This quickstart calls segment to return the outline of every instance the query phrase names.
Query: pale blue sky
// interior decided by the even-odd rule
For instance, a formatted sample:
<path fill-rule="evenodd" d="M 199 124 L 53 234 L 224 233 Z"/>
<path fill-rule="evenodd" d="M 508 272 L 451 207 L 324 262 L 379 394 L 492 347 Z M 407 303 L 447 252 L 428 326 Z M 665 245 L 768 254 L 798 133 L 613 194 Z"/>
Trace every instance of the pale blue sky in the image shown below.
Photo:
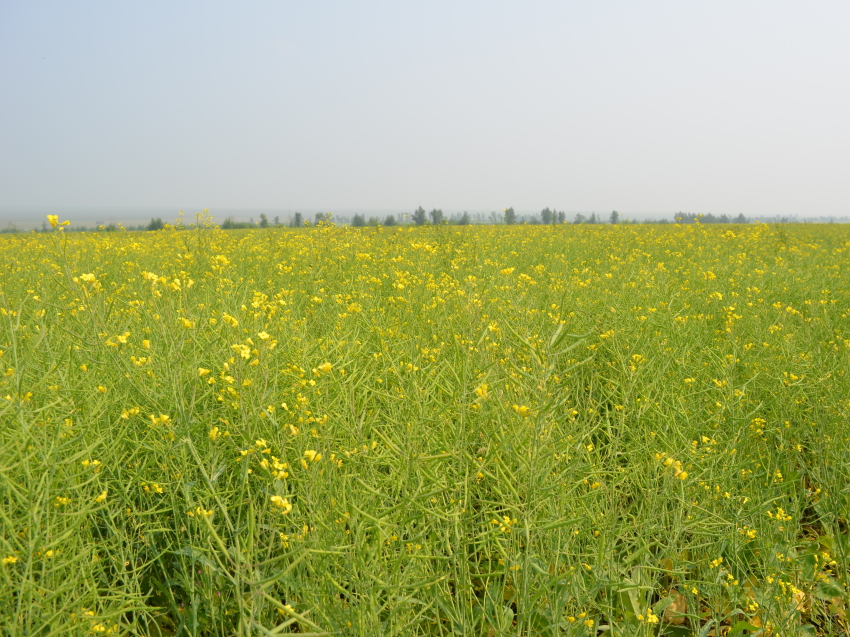
<path fill-rule="evenodd" d="M 846 2 L 300 2 L 49 2 L 0 0 L 0 207 L 33 206 L 292 209 L 321 210 L 411 210 L 419 205 L 447 210 L 557 209 L 661 213 L 685 211 L 762 215 L 850 215 L 850 3 Z"/>

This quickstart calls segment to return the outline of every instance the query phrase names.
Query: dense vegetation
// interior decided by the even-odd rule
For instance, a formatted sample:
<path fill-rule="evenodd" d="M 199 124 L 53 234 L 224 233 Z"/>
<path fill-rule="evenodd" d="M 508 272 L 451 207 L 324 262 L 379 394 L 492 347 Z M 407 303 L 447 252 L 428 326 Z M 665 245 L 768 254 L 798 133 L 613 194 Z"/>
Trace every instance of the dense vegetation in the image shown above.
<path fill-rule="evenodd" d="M 224 231 L 203 223 L 197 228 L 140 232 L 4 235 L 0 286 L 0 632 L 10 635 L 99 634 L 166 635 L 597 635 L 846 634 L 850 493 L 848 370 L 850 366 L 850 229 L 844 226 L 630 225 L 339 227 Z"/>

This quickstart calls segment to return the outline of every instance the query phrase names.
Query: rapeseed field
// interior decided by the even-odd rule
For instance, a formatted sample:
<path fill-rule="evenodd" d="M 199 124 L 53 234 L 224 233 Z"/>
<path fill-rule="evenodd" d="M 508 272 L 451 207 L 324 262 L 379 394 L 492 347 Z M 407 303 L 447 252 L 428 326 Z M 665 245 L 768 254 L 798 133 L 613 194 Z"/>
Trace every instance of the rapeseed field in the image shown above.
<path fill-rule="evenodd" d="M 612 635 L 847 635 L 850 487 L 850 228 L 838 225 L 520 226 L 274 229 L 224 232 L 208 222 L 154 232 L 72 233 L 51 217 L 55 231 L 0 239 L 0 633 L 7 635 Z"/>

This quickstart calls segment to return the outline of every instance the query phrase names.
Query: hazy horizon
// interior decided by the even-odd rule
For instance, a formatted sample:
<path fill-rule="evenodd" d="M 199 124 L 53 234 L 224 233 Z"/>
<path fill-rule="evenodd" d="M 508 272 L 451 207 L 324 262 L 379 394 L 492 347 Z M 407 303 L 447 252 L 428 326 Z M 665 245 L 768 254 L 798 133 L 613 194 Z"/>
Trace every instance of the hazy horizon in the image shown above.
<path fill-rule="evenodd" d="M 180 211 L 176 211 L 171 208 L 67 207 L 30 207 L 24 212 L 12 212 L 23 208 L 0 209 L 0 230 L 12 228 L 23 231 L 45 228 L 47 214 L 56 214 L 63 220 L 70 220 L 72 229 L 84 227 L 91 229 L 100 224 L 120 224 L 131 228 L 148 224 L 152 219 L 159 218 L 168 224 L 178 221 Z M 261 214 L 266 214 L 267 220 L 272 224 L 277 216 L 281 225 L 290 225 L 296 213 L 301 213 L 303 219 L 312 222 L 316 213 L 331 213 L 335 221 L 345 224 L 350 223 L 354 215 L 361 214 L 367 219 L 373 217 L 382 222 L 389 215 L 395 216 L 399 223 L 413 223 L 411 218 L 412 208 L 407 210 L 389 209 L 341 209 L 336 211 L 312 209 L 247 208 L 230 210 L 210 209 L 209 213 L 215 223 L 221 224 L 229 218 L 237 222 L 250 222 L 259 223 Z M 795 222 L 827 222 L 850 223 L 850 215 L 773 215 L 747 216 L 748 222 L 759 221 L 769 223 L 781 220 Z M 674 221 L 680 211 L 662 213 L 618 211 L 620 221 Z M 493 223 L 491 213 L 499 214 L 503 211 L 442 209 L 446 219 L 457 219 L 465 212 L 471 215 L 472 223 Z M 587 210 L 565 210 L 565 223 L 572 223 L 577 215 L 582 215 L 586 219 L 595 213 L 600 223 L 608 223 L 611 211 Z M 521 224 L 533 218 L 537 221 L 540 217 L 540 210 L 514 208 Z M 197 210 L 184 210 L 183 221 L 186 225 L 194 223 Z M 734 219 L 739 215 L 726 215 Z"/>
<path fill-rule="evenodd" d="M 834 2 L 805 5 L 789 2 L 686 4 L 671 2 L 577 4 L 550 2 L 512 4 L 435 2 L 424 5 L 388 3 L 149 3 L 134 5 L 97 1 L 68 4 L 8 2 L 0 7 L 0 222 L 40 223 L 45 211 L 160 211 L 164 219 L 209 208 L 217 219 L 246 211 L 411 212 L 417 206 L 484 214 L 510 206 L 527 215 L 546 207 L 575 212 L 659 218 L 681 211 L 719 215 L 824 217 L 849 215 L 850 121 L 846 114 L 850 93 L 850 4 Z"/>

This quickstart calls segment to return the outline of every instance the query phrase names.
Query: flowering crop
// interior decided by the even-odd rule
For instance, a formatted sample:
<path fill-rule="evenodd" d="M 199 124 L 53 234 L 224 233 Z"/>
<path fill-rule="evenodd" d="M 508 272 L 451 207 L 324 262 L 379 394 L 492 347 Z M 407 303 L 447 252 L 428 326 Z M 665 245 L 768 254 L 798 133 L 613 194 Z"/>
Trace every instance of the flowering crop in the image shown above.
<path fill-rule="evenodd" d="M 225 232 L 207 224 L 147 233 L 66 233 L 56 217 L 50 233 L 1 237 L 0 312 L 0 633 L 31 634 L 68 631 L 83 634 L 360 634 L 464 635 L 715 634 L 734 632 L 845 634 L 848 596 L 850 443 L 850 230 L 842 226 L 532 226 L 267 229 Z"/>

